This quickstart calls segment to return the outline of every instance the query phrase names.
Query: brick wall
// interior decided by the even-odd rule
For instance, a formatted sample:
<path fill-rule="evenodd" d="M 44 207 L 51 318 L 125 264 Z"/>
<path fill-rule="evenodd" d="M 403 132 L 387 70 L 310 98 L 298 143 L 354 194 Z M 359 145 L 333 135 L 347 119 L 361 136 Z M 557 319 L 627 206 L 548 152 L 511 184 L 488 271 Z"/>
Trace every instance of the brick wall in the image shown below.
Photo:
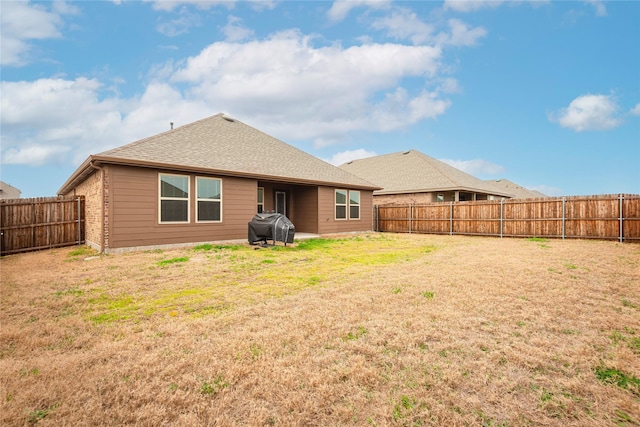
<path fill-rule="evenodd" d="M 102 239 L 102 229 L 103 213 L 102 200 L 103 196 L 102 185 L 102 176 L 103 172 L 97 170 L 81 183 L 71 192 L 65 195 L 83 195 L 85 198 L 85 239 L 87 244 L 99 250 L 101 249 Z"/>
<path fill-rule="evenodd" d="M 378 195 L 374 195 L 373 203 L 378 205 L 389 204 L 408 204 L 429 203 L 433 202 L 433 193 L 411 193 L 409 194 L 400 194 Z"/>

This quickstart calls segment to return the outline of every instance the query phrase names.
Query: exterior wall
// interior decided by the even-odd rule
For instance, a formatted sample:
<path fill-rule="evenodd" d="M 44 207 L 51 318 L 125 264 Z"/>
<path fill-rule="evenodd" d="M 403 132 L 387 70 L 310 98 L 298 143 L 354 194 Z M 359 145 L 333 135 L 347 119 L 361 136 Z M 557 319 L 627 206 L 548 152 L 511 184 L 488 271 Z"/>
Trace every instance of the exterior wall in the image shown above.
<path fill-rule="evenodd" d="M 375 195 L 373 196 L 374 204 L 378 205 L 391 204 L 406 204 L 429 203 L 434 202 L 437 195 L 428 192 L 426 193 L 393 194 Z M 446 199 L 446 193 L 445 196 L 445 201 L 451 201 Z"/>
<path fill-rule="evenodd" d="M 195 176 L 206 176 L 201 174 L 180 174 L 190 176 L 190 222 L 185 224 L 160 224 L 159 219 L 159 173 L 174 173 L 176 172 L 121 166 L 110 166 L 111 175 L 110 186 L 111 202 L 109 206 L 109 223 L 108 227 L 109 239 L 108 249 L 112 249 L 218 241 L 247 239 L 248 223 L 256 213 L 257 197 L 257 180 L 238 178 L 209 176 L 222 179 L 222 221 L 218 223 L 196 223 Z"/>
<path fill-rule="evenodd" d="M 100 251 L 103 241 L 102 229 L 103 213 L 103 178 L 104 170 L 96 170 L 72 191 L 63 195 L 68 196 L 85 196 L 85 236 L 86 244 Z"/>
<path fill-rule="evenodd" d="M 373 229 L 372 219 L 373 200 L 372 191 L 364 190 L 360 190 L 360 220 L 335 220 L 335 187 L 319 187 L 318 192 L 318 234 L 325 234 L 362 231 L 369 231 Z"/>
<path fill-rule="evenodd" d="M 296 228 L 296 232 L 312 233 L 317 234 L 318 232 L 318 187 L 307 187 L 299 186 L 295 189 L 293 201 L 295 205 L 295 222 L 293 222 Z"/>
<path fill-rule="evenodd" d="M 438 202 L 438 196 L 440 193 L 443 197 L 442 202 L 464 201 L 501 199 L 503 196 L 490 195 L 485 193 L 475 193 L 459 191 L 445 191 L 441 192 L 430 192 L 418 193 L 396 194 L 392 194 L 374 195 L 374 204 L 378 205 L 395 204 L 418 204 Z"/>

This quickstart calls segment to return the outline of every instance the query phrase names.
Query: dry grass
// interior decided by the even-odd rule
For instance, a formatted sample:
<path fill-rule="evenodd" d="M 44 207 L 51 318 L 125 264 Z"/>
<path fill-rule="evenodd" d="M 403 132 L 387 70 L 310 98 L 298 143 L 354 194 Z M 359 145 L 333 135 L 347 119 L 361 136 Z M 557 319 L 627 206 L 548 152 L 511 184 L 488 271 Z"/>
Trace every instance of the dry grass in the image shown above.
<path fill-rule="evenodd" d="M 93 257 L 89 250 L 64 249 L 12 256 L 0 260 L 1 274 L 0 337 L 1 425 L 189 425 L 475 425 L 498 426 L 555 425 L 561 426 L 638 425 L 640 415 L 640 246 L 597 241 L 551 241 L 440 236 L 372 234 L 331 240 L 316 240 L 297 247 L 259 249 L 241 246 L 143 252 Z"/>

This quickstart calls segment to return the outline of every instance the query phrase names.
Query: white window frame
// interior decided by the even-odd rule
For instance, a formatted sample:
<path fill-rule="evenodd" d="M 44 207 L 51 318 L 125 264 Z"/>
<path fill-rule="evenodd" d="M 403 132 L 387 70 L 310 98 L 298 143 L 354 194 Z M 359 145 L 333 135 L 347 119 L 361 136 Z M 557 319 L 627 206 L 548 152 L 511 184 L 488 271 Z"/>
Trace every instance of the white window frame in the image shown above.
<path fill-rule="evenodd" d="M 184 175 L 165 173 L 158 173 L 158 224 L 186 224 L 190 223 L 190 212 L 191 180 L 189 175 Z M 170 177 L 170 176 L 183 178 L 187 178 L 187 198 L 169 197 L 162 197 L 162 177 L 165 176 Z M 162 201 L 166 200 L 186 201 L 187 205 L 187 217 L 186 221 L 162 221 Z"/>
<path fill-rule="evenodd" d="M 223 180 L 219 178 L 208 177 L 202 176 L 195 176 L 195 195 L 196 207 L 195 205 L 196 213 L 196 223 L 221 223 L 223 220 Z M 198 179 L 219 181 L 220 185 L 220 195 L 219 199 L 199 198 L 199 195 L 197 194 L 198 188 Z M 198 206 L 199 202 L 218 202 L 220 205 L 220 220 L 200 220 L 198 214 Z"/>
<path fill-rule="evenodd" d="M 335 189 L 334 196 L 334 216 L 336 221 L 339 221 L 348 220 L 349 211 L 348 209 L 349 195 L 349 191 L 345 189 Z M 343 218 L 338 218 L 337 213 L 337 207 L 339 206 L 344 206 L 345 208 L 345 217 Z M 338 203 L 337 200 L 337 196 L 338 192 L 344 193 L 345 197 L 345 203 Z"/>
<path fill-rule="evenodd" d="M 257 187 L 257 213 L 260 213 L 264 212 L 264 187 Z M 262 195 L 262 202 L 260 199 L 260 195 Z"/>
<path fill-rule="evenodd" d="M 348 212 L 349 220 L 360 220 L 361 218 L 361 192 L 358 190 L 349 190 L 348 195 Z M 356 204 L 352 204 L 351 201 L 351 193 L 358 193 L 358 203 Z M 354 217 L 351 216 L 351 207 L 356 207 L 357 205 L 358 211 L 358 216 L 354 218 Z"/>

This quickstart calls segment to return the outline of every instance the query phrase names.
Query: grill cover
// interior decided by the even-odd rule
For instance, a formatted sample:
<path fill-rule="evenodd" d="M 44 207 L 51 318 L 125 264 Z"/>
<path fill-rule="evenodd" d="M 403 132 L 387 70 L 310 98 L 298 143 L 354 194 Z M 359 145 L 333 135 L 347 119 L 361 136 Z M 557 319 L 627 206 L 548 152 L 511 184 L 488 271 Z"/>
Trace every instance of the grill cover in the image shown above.
<path fill-rule="evenodd" d="M 254 216 L 252 220 L 248 223 L 248 240 L 251 245 L 261 241 L 265 243 L 269 240 L 273 240 L 273 242 L 280 241 L 285 244 L 294 242 L 295 228 L 291 221 L 284 215 L 279 213 L 259 213 Z"/>

